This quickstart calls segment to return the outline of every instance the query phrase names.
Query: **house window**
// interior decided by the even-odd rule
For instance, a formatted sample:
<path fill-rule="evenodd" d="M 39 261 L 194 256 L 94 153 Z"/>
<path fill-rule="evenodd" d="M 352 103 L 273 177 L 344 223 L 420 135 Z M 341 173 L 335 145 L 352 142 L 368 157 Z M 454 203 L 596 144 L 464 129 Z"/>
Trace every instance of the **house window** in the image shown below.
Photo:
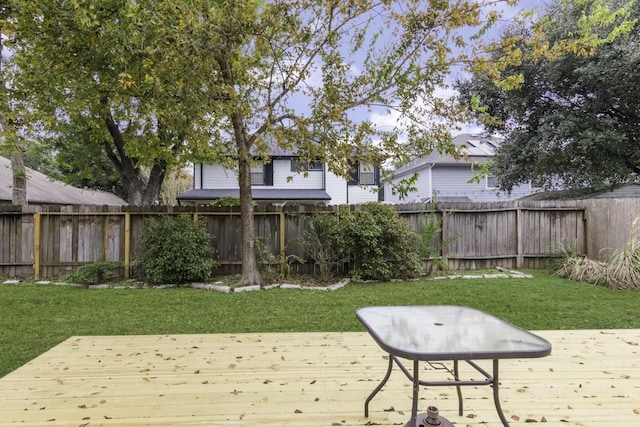
<path fill-rule="evenodd" d="M 375 171 L 373 166 L 360 163 L 359 168 L 359 185 L 375 185 Z"/>
<path fill-rule="evenodd" d="M 259 164 L 261 165 L 251 166 L 251 185 L 265 185 L 265 168 L 263 164 Z"/>
<path fill-rule="evenodd" d="M 486 177 L 486 188 L 489 189 L 493 189 L 498 188 L 498 181 L 496 177 L 492 175 Z"/>
<path fill-rule="evenodd" d="M 291 172 L 310 171 L 323 171 L 323 163 L 318 160 L 314 160 L 306 162 L 298 159 L 291 159 Z"/>

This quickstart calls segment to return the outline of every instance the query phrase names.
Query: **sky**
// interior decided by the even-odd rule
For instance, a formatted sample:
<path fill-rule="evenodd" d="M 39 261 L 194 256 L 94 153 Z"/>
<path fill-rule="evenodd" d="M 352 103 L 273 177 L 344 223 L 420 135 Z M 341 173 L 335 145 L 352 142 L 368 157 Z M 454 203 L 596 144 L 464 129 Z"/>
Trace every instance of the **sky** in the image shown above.
<path fill-rule="evenodd" d="M 496 5 L 502 12 L 502 19 L 491 29 L 485 34 L 485 38 L 498 38 L 501 30 L 511 22 L 518 13 L 529 10 L 539 11 L 542 7 L 544 2 L 537 0 L 522 0 L 515 6 L 509 6 L 504 3 L 499 3 Z M 389 114 L 385 114 L 375 111 L 370 114 L 368 118 L 370 120 L 378 126 L 391 129 L 396 125 L 399 115 L 396 111 Z M 451 129 L 452 136 L 464 133 L 468 133 L 475 134 L 483 132 L 483 128 L 474 123 L 458 123 L 459 129 Z M 450 86 L 448 87 L 440 87 L 436 92 L 436 96 L 446 98 L 454 95 L 456 92 L 454 88 Z M 453 69 L 448 84 L 456 80 L 454 79 L 466 76 L 463 69 Z M 466 31 L 470 36 L 475 32 L 474 28 Z"/>

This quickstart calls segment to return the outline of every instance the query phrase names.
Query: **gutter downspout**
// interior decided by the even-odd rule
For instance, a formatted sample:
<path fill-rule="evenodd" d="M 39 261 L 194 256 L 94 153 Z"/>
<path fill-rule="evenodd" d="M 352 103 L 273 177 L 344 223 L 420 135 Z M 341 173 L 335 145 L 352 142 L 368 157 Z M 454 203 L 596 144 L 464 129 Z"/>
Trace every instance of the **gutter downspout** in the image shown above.
<path fill-rule="evenodd" d="M 435 163 L 431 163 L 429 164 L 428 173 L 428 192 L 431 203 L 434 199 L 433 186 L 432 173 L 432 169 L 435 165 Z"/>

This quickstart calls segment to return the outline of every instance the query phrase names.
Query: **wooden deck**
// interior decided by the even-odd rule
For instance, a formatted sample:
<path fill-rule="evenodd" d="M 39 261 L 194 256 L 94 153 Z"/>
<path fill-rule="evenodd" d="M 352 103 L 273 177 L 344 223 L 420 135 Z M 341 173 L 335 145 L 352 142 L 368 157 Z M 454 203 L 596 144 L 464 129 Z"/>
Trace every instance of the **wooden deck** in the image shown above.
<path fill-rule="evenodd" d="M 409 419 L 411 386 L 399 369 L 395 370 L 386 386 L 371 402 L 369 419 L 363 415 L 364 400 L 383 376 L 387 366 L 386 356 L 366 333 L 281 333 L 265 334 L 73 337 L 0 379 L 0 426 L 252 426 L 259 427 L 294 426 L 403 426 Z M 546 358 L 501 362 L 501 391 L 503 410 L 513 426 L 545 421 L 548 427 L 585 426 L 640 426 L 640 330 L 597 330 L 593 331 L 542 331 L 536 332 L 553 343 L 553 353 Z M 458 417 L 455 387 L 422 389 L 420 412 L 432 405 L 457 426 L 500 426 L 489 387 L 464 387 L 465 414 Z M 446 377 L 445 373 L 425 367 L 421 379 L 439 379 Z M 463 370 L 470 377 L 479 374 Z"/>

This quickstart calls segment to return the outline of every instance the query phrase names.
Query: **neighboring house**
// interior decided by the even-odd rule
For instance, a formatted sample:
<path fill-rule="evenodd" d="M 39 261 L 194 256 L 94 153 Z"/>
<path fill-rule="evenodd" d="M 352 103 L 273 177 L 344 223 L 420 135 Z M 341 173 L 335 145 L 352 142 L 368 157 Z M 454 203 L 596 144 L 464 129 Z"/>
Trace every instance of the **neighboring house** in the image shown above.
<path fill-rule="evenodd" d="M 39 172 L 26 167 L 27 179 L 27 200 L 28 204 L 39 204 L 46 205 L 52 204 L 61 205 L 102 205 L 117 206 L 128 205 L 124 200 L 110 193 L 92 190 L 86 190 L 70 186 L 59 181 L 54 180 Z M 13 179 L 11 163 L 9 159 L 0 156 L 0 204 L 11 204 Z"/>
<path fill-rule="evenodd" d="M 363 203 L 378 200 L 378 190 L 380 182 L 380 172 L 377 166 L 358 164 L 353 165 L 354 172 L 348 180 L 329 171 L 326 164 L 319 161 L 301 163 L 299 157 L 291 152 L 279 149 L 273 149 L 266 164 L 259 164 L 252 169 L 252 194 L 254 201 L 261 203 L 285 203 L 290 202 L 312 204 L 327 204 L 331 205 Z M 219 164 L 211 164 L 195 163 L 194 168 L 194 189 L 177 196 L 179 204 L 206 204 L 224 197 L 239 197 L 239 186 L 236 172 Z"/>
<path fill-rule="evenodd" d="M 491 176 L 481 178 L 479 183 L 471 181 L 474 176 L 473 164 L 486 162 L 495 155 L 495 151 L 501 140 L 481 135 L 462 134 L 453 138 L 453 143 L 461 148 L 462 152 L 467 154 L 467 159 L 462 158 L 456 159 L 452 156 L 435 152 L 428 156 L 416 159 L 410 162 L 394 171 L 392 181 L 384 184 L 385 201 L 393 203 L 405 203 L 424 202 L 433 200 L 444 201 L 493 202 L 517 199 L 539 191 L 529 184 L 517 186 L 509 193 L 499 190 L 496 186 L 496 180 Z M 410 178 L 415 174 L 419 174 L 415 186 L 417 190 L 409 193 L 404 199 L 400 199 L 399 194 L 393 194 L 392 183 L 397 183 L 402 180 Z"/>

